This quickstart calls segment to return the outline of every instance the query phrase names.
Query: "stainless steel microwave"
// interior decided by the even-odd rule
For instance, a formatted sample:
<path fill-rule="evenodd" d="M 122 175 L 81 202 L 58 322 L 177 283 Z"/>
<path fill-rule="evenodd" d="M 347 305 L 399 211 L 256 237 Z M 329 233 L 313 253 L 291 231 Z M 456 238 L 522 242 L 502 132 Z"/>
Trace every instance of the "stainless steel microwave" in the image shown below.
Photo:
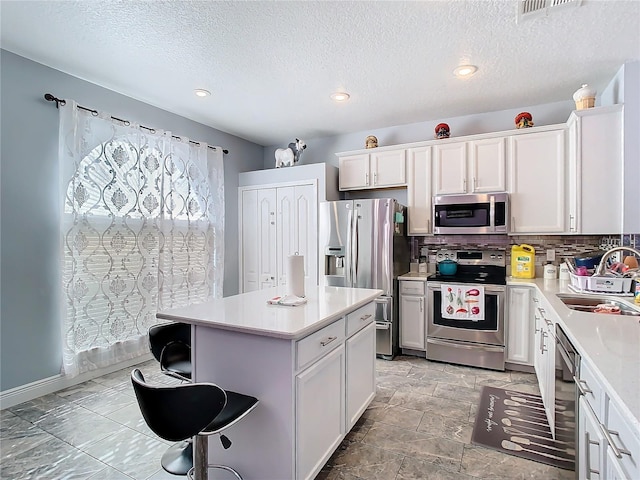
<path fill-rule="evenodd" d="M 508 234 L 509 204 L 509 198 L 507 193 L 489 193 L 487 194 L 443 195 L 433 197 L 433 204 L 434 213 L 433 218 L 434 225 L 433 232 L 437 234 Z"/>

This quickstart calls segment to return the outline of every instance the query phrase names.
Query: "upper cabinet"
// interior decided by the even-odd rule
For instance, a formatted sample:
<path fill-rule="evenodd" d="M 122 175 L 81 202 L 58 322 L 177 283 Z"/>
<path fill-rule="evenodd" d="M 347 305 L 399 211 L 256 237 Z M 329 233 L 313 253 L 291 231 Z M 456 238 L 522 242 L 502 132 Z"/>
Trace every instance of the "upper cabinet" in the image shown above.
<path fill-rule="evenodd" d="M 557 234 L 566 232 L 568 222 L 566 205 L 565 170 L 565 147 L 566 127 L 556 129 L 512 135 L 509 140 L 509 185 L 511 218 L 510 233 L 515 234 Z"/>
<path fill-rule="evenodd" d="M 432 233 L 432 216 L 431 163 L 431 147 L 423 147 L 411 148 L 407 150 L 408 175 L 407 188 L 407 197 L 408 235 L 428 235 Z"/>
<path fill-rule="evenodd" d="M 586 109 L 573 112 L 568 120 L 569 132 L 569 204 L 571 219 L 570 232 L 585 234 L 611 234 L 622 233 L 623 179 L 622 171 L 623 165 L 622 143 L 623 145 L 622 105 Z"/>
<path fill-rule="evenodd" d="M 396 187 L 406 186 L 406 149 L 378 151 L 348 155 L 337 154 L 339 158 L 339 190 L 367 189 Z"/>
<path fill-rule="evenodd" d="M 506 142 L 504 136 L 468 141 L 445 143 L 433 146 L 434 170 L 434 179 L 433 183 L 435 195 L 477 193 L 505 191 Z"/>

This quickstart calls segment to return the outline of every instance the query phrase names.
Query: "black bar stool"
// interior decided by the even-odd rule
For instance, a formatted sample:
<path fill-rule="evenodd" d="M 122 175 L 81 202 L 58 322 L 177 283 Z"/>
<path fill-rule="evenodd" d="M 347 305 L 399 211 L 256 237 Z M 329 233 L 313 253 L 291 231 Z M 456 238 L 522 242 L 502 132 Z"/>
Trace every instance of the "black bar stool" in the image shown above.
<path fill-rule="evenodd" d="M 165 374 L 183 381 L 191 381 L 192 370 L 191 361 L 191 326 L 183 323 L 172 323 L 174 322 L 155 325 L 150 327 L 148 335 L 150 350 L 155 359 L 159 362 L 161 370 Z"/>
<path fill-rule="evenodd" d="M 232 468 L 224 465 L 208 465 L 208 436 L 219 433 L 223 448 L 228 449 L 232 443 L 222 432 L 242 419 L 257 407 L 258 402 L 257 398 L 230 391 L 226 391 L 213 383 L 188 383 L 172 386 L 151 385 L 145 382 L 142 372 L 138 369 L 134 369 L 131 374 L 131 378 L 135 394 L 144 419 L 151 430 L 161 438 L 170 441 L 183 441 L 195 436 L 195 455 L 187 475 L 189 479 L 204 480 L 208 479 L 208 468 L 218 468 L 233 473 L 237 479 L 242 480 L 240 474 Z"/>

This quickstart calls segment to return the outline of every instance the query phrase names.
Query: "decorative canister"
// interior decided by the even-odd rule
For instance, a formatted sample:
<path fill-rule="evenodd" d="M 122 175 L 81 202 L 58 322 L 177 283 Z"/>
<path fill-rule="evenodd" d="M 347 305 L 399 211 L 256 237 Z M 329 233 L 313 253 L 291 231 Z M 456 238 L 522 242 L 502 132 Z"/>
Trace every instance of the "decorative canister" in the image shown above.
<path fill-rule="evenodd" d="M 593 108 L 595 105 L 596 90 L 588 86 L 588 84 L 583 84 L 581 88 L 576 91 L 573 96 L 573 99 L 576 105 L 576 109 L 579 110 L 590 108 Z"/>
<path fill-rule="evenodd" d="M 523 128 L 533 127 L 534 125 L 532 118 L 532 115 L 528 112 L 520 112 L 515 118 L 515 122 L 516 128 L 520 129 Z"/>
<path fill-rule="evenodd" d="M 378 142 L 377 137 L 373 136 L 374 135 L 370 135 L 366 137 L 365 142 L 365 148 L 368 149 L 373 148 L 377 148 L 378 146 Z"/>
<path fill-rule="evenodd" d="M 439 139 L 448 138 L 450 137 L 450 129 L 447 123 L 439 123 L 435 128 L 435 138 Z"/>

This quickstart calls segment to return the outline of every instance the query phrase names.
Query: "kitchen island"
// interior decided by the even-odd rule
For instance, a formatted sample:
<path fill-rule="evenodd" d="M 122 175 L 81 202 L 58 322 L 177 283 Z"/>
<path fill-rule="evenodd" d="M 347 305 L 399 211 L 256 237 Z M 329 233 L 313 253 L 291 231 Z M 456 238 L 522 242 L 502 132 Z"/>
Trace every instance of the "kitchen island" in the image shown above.
<path fill-rule="evenodd" d="M 268 300 L 284 293 L 284 286 L 266 289 L 157 313 L 158 318 L 191 324 L 193 376 L 194 382 L 213 382 L 224 388 L 257 397 L 260 402 L 256 410 L 225 433 L 234 444 L 226 451 L 214 437 L 209 443 L 209 462 L 231 465 L 247 480 L 313 479 L 375 397 L 375 300 L 383 291 L 370 289 L 306 286 L 307 304 L 295 307 L 267 304 Z"/>

